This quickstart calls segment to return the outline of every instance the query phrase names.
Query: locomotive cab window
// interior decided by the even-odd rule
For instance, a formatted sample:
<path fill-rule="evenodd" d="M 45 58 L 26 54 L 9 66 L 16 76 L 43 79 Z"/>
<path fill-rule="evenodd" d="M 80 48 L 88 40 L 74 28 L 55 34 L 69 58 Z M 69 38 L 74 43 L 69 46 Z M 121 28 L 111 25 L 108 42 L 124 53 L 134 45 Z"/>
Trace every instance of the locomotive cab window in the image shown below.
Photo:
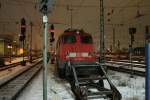
<path fill-rule="evenodd" d="M 81 36 L 80 39 L 81 39 L 81 43 L 91 44 L 93 41 L 92 42 L 92 37 L 90 36 Z"/>
<path fill-rule="evenodd" d="M 64 35 L 63 38 L 63 43 L 75 43 L 76 41 L 76 37 L 73 35 Z"/>

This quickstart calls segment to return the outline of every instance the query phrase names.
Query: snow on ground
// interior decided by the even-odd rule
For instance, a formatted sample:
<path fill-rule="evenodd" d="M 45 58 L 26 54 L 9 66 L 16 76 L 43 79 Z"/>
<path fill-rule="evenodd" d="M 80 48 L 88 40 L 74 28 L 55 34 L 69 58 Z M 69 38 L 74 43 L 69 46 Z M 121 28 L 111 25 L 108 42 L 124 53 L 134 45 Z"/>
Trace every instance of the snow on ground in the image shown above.
<path fill-rule="evenodd" d="M 30 67 L 32 65 L 29 63 L 27 63 L 26 66 L 23 66 L 19 65 L 15 67 L 9 68 L 10 69 L 0 71 L 0 85 L 3 84 L 15 76 L 19 75 L 21 73 Z"/>
<path fill-rule="evenodd" d="M 65 82 L 67 81 L 62 80 L 55 76 L 53 75 L 55 74 L 51 72 L 54 72 L 54 68 L 51 64 L 50 66 L 52 67 L 49 68 L 48 77 L 48 100 L 74 100 L 73 97 L 74 99 L 73 95 L 74 96 L 70 89 L 70 87 L 69 83 Z M 36 77 L 23 92 L 17 99 L 18 100 L 43 100 L 43 90 L 42 85 L 43 87 L 42 81 L 43 83 L 42 76 L 42 72 L 40 72 Z"/>
<path fill-rule="evenodd" d="M 133 76 L 133 78 L 131 78 L 131 75 L 127 74 L 120 73 L 115 71 L 110 71 L 109 70 L 108 75 L 112 81 L 114 85 L 115 85 L 122 95 L 122 100 L 145 100 L 145 78 L 136 76 Z"/>
<path fill-rule="evenodd" d="M 118 89 L 121 93 L 123 98 L 121 99 L 124 100 L 145 100 L 145 78 L 139 77 L 134 76 L 134 78 L 130 78 L 130 75 L 112 71 L 108 71 L 108 74 L 110 78 L 114 84 Z M 49 65 L 48 80 L 48 100 L 75 100 L 74 97 L 73 93 L 71 92 L 69 83 L 68 83 L 65 81 L 60 79 L 56 76 L 55 76 L 53 72 L 54 72 L 54 67 L 53 65 Z M 42 81 L 43 83 L 42 77 L 42 73 L 41 71 L 32 82 L 30 82 L 29 86 L 26 88 L 25 89 L 22 94 L 21 93 L 17 100 L 43 100 L 43 90 L 42 85 L 43 87 Z M 100 100 L 99 98 L 98 100 Z"/>
<path fill-rule="evenodd" d="M 18 57 L 14 58 L 16 57 L 13 58 L 12 56 L 11 61 L 11 63 L 10 62 L 10 61 L 5 61 L 5 65 L 8 65 L 14 63 L 18 62 L 23 60 L 23 57 Z M 29 59 L 27 58 L 29 57 L 24 57 L 25 60 Z"/>

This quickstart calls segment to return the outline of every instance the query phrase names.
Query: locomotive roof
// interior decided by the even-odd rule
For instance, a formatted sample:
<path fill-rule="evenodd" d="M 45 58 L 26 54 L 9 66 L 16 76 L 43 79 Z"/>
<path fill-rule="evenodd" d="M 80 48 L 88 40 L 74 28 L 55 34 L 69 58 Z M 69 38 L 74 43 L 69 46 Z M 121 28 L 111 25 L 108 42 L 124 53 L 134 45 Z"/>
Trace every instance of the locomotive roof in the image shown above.
<path fill-rule="evenodd" d="M 91 34 L 87 33 L 82 29 L 81 30 L 77 29 L 67 29 L 67 31 L 66 29 L 62 35 L 75 34 L 75 35 L 78 34 L 78 31 L 80 35 L 90 35 L 91 37 Z"/>

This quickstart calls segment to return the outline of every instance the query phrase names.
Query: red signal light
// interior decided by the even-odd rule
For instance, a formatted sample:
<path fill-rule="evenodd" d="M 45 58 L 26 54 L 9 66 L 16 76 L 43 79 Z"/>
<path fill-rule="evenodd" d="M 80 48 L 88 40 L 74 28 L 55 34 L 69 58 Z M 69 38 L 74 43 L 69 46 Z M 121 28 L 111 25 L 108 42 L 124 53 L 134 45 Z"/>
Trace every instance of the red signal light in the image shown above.
<path fill-rule="evenodd" d="M 24 18 L 22 18 L 21 21 L 21 31 L 19 40 L 22 41 L 26 40 L 25 39 L 26 26 L 26 22 Z"/>
<path fill-rule="evenodd" d="M 49 31 L 50 33 L 50 42 L 54 42 L 55 41 L 54 36 L 54 32 L 55 32 L 53 23 L 50 27 Z"/>

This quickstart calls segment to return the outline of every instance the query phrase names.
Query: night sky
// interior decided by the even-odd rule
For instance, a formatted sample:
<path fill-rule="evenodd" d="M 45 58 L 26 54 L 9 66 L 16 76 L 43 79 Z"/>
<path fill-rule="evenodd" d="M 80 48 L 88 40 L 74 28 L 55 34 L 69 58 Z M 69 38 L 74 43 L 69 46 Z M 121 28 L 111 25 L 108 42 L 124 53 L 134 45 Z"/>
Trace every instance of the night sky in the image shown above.
<path fill-rule="evenodd" d="M 144 46 L 144 41 L 145 27 L 146 25 L 150 25 L 150 0 L 104 0 L 105 25 L 105 42 L 106 48 L 108 48 L 109 49 L 112 44 L 113 46 L 113 32 L 114 30 L 115 38 L 115 47 L 117 47 L 118 40 L 120 43 L 120 48 L 128 48 L 129 42 L 129 32 L 128 28 L 130 27 L 134 27 L 138 30 L 137 31 L 135 35 L 135 40 L 134 47 L 139 47 Z M 99 8 L 99 1 L 101 0 L 53 0 L 51 4 L 51 13 L 49 13 L 49 21 L 50 25 L 54 23 L 55 29 L 55 38 L 57 39 L 58 35 L 60 35 L 63 31 L 71 26 L 71 11 L 72 13 L 72 24 L 73 28 L 76 28 L 83 29 L 87 32 L 93 35 L 96 47 L 99 47 L 100 34 L 99 29 L 100 31 L 99 24 L 99 19 L 100 13 Z M 31 30 L 30 24 L 32 21 L 33 25 L 33 48 L 36 49 L 41 49 L 42 47 L 43 30 L 42 19 L 42 15 L 39 11 L 39 4 L 40 0 L 0 0 L 0 36 L 5 35 L 11 35 L 15 41 L 19 40 L 18 36 L 20 33 L 20 22 L 21 18 L 25 18 L 26 19 L 27 27 L 27 33 L 26 31 L 27 41 L 28 41 L 31 35 L 30 36 Z"/>

